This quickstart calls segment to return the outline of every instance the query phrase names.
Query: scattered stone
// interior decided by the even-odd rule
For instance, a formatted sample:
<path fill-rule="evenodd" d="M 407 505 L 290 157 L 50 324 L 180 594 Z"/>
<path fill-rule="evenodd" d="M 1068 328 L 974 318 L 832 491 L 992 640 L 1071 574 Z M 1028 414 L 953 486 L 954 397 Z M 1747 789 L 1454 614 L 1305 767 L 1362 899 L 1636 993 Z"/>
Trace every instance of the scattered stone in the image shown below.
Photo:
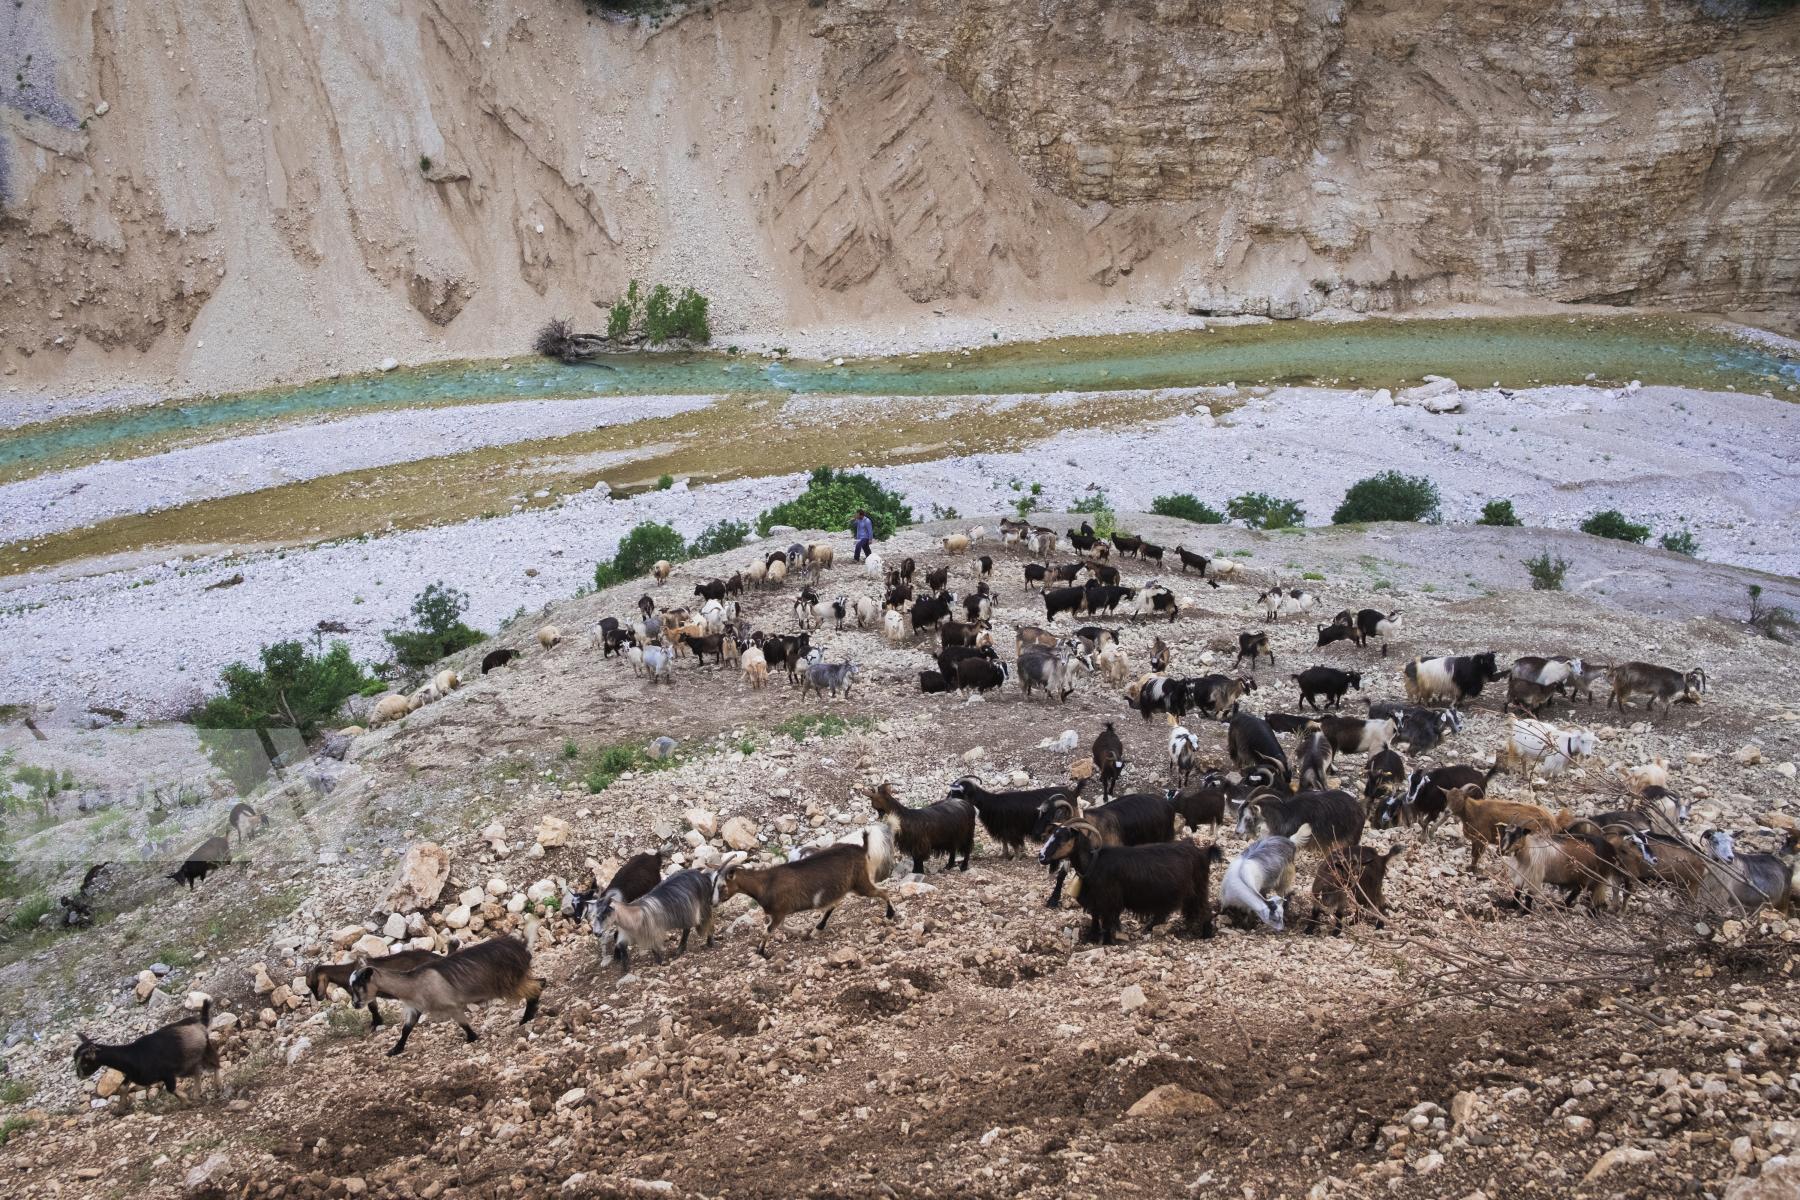
<path fill-rule="evenodd" d="M 1618 1147 L 1608 1151 L 1599 1158 L 1584 1176 L 1583 1182 L 1588 1183 L 1600 1178 L 1616 1167 L 1646 1165 L 1657 1161 L 1657 1155 L 1654 1151 L 1632 1147 Z"/>
<path fill-rule="evenodd" d="M 572 829 L 567 821 L 552 815 L 546 815 L 540 818 L 534 833 L 536 844 L 546 849 L 556 848 L 568 845 L 572 834 Z"/>
<path fill-rule="evenodd" d="M 230 1173 L 231 1161 L 228 1155 L 223 1153 L 215 1153 L 210 1155 L 201 1163 L 188 1171 L 183 1181 L 184 1190 L 191 1193 L 216 1190 L 223 1178 Z"/>
<path fill-rule="evenodd" d="M 383 932 L 386 937 L 396 940 L 406 937 L 408 932 L 406 919 L 402 914 L 395 912 L 388 915 L 383 927 Z"/>
<path fill-rule="evenodd" d="M 301 1036 L 292 1043 L 287 1051 L 286 1058 L 287 1065 L 293 1066 L 310 1052 L 313 1043 L 309 1037 Z"/>
<path fill-rule="evenodd" d="M 389 951 L 388 943 L 383 937 L 373 934 L 364 934 L 351 946 L 351 950 L 357 955 L 363 957 L 380 957 L 386 955 Z"/>
<path fill-rule="evenodd" d="M 1205 1094 L 1191 1091 L 1176 1084 L 1164 1084 L 1151 1090 L 1132 1105 L 1126 1115 L 1131 1118 L 1156 1119 L 1190 1118 L 1212 1114 L 1220 1110 L 1218 1103 Z"/>
<path fill-rule="evenodd" d="M 673 738 L 665 735 L 655 738 L 646 748 L 646 756 L 653 760 L 662 760 L 671 757 L 677 748 L 677 741 Z"/>
<path fill-rule="evenodd" d="M 1141 986 L 1133 984 L 1123 989 L 1120 994 L 1120 1000 L 1122 1011 L 1128 1014 L 1146 1006 L 1149 1002 Z"/>
<path fill-rule="evenodd" d="M 1751 766 L 1759 764 L 1762 760 L 1763 752 L 1759 744 L 1750 743 L 1741 747 L 1733 753 L 1734 760 L 1744 766 Z"/>
<path fill-rule="evenodd" d="M 397 913 L 406 914 L 429 908 L 436 904 L 449 875 L 451 855 L 436 843 L 420 842 L 409 848 L 402 860 L 396 881 L 387 897 L 388 906 Z"/>
<path fill-rule="evenodd" d="M 462 929 L 468 926 L 472 916 L 470 906 L 463 904 L 459 904 L 444 912 L 443 917 L 445 926 L 451 929 Z"/>
<path fill-rule="evenodd" d="M 962 756 L 963 762 L 967 765 L 973 766 L 984 760 L 986 756 L 985 747 L 977 746 L 965 752 Z"/>
<path fill-rule="evenodd" d="M 399 364 L 397 359 L 391 356 L 382 359 L 379 365 L 379 369 L 383 372 L 390 372 L 398 368 Z"/>
<path fill-rule="evenodd" d="M 137 977 L 134 988 L 134 995 L 139 1003 L 146 1003 L 159 984 L 157 977 L 151 970 L 140 971 Z"/>
<path fill-rule="evenodd" d="M 106 1068 L 100 1074 L 96 1082 L 96 1095 L 102 1098 L 108 1098 L 116 1094 L 124 1086 L 126 1079 L 123 1073 L 113 1068 Z"/>
<path fill-rule="evenodd" d="M 725 822 L 721 831 L 723 839 L 732 850 L 749 851 L 757 848 L 760 843 L 756 825 L 746 817 L 734 816 Z"/>
<path fill-rule="evenodd" d="M 701 808 L 690 808 L 684 812 L 683 818 L 691 830 L 698 833 L 702 838 L 709 839 L 718 833 L 719 825 L 717 815 L 712 811 Z"/>
<path fill-rule="evenodd" d="M 1462 1128 L 1480 1112 L 1480 1100 L 1474 1092 L 1460 1091 L 1453 1096 L 1449 1111 L 1453 1125 L 1458 1128 Z"/>

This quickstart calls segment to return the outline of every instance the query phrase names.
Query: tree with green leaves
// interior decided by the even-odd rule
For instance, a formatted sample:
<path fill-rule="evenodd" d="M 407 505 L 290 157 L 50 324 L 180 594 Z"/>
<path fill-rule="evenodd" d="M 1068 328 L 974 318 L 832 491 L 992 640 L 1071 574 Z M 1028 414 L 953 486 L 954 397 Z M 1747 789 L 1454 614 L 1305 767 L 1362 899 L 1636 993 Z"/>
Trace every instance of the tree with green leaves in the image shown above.
<path fill-rule="evenodd" d="M 235 661 L 221 671 L 222 692 L 207 699 L 190 719 L 201 731 L 202 746 L 216 767 L 228 776 L 241 792 L 248 792 L 265 778 L 278 753 L 274 731 L 290 730 L 302 740 L 312 738 L 326 721 L 338 713 L 347 699 L 368 689 L 375 681 L 352 659 L 347 643 L 334 642 L 322 653 L 310 651 L 300 641 L 288 640 L 261 647 L 260 666 Z"/>
<path fill-rule="evenodd" d="M 798 529 L 845 530 L 859 509 L 866 510 L 874 524 L 876 538 L 881 541 L 891 537 L 898 527 L 913 523 L 912 511 L 900 494 L 882 487 L 866 474 L 821 467 L 812 471 L 807 488 L 799 497 L 760 513 L 756 522 L 758 534 L 766 536 L 775 525 L 787 525 Z"/>
<path fill-rule="evenodd" d="M 461 617 L 469 605 L 468 595 L 439 581 L 429 585 L 413 599 L 410 611 L 411 627 L 403 626 L 386 632 L 383 636 L 393 650 L 395 663 L 411 672 L 418 672 L 446 657 L 482 640 L 485 635 L 463 623 Z"/>

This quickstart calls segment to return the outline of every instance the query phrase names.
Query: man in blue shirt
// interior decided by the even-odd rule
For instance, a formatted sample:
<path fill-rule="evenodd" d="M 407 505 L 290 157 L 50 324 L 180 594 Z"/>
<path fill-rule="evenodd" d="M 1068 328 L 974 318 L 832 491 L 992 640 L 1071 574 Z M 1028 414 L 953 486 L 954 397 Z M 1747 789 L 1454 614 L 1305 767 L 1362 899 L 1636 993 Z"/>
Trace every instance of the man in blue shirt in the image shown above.
<path fill-rule="evenodd" d="M 859 509 L 851 524 L 851 531 L 855 540 L 854 561 L 859 563 L 872 553 L 872 542 L 874 535 L 873 521 L 864 510 Z"/>

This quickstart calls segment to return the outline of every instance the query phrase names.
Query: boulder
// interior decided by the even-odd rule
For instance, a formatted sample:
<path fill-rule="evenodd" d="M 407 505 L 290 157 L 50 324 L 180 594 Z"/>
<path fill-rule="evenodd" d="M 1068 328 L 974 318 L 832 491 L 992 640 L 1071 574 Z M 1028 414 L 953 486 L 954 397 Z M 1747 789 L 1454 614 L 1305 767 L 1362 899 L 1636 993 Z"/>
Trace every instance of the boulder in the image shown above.
<path fill-rule="evenodd" d="M 690 808 L 684 812 L 683 817 L 691 829 L 697 832 L 704 838 L 709 839 L 717 833 L 719 825 L 717 815 L 711 811 L 701 808 Z"/>
<path fill-rule="evenodd" d="M 95 1092 L 99 1097 L 108 1098 L 118 1093 L 127 1080 L 123 1073 L 113 1068 L 105 1068 L 97 1078 Z"/>
<path fill-rule="evenodd" d="M 544 878 L 536 881 L 529 886 L 525 894 L 528 902 L 534 904 L 540 904 L 560 894 L 560 889 L 554 880 Z"/>
<path fill-rule="evenodd" d="M 1126 1115 L 1131 1118 L 1150 1119 L 1175 1119 L 1203 1116 L 1219 1112 L 1219 1104 L 1204 1094 L 1191 1091 L 1176 1084 L 1165 1084 L 1152 1089 L 1131 1106 Z"/>
<path fill-rule="evenodd" d="M 572 830 L 568 822 L 556 816 L 546 815 L 540 818 L 534 833 L 536 843 L 548 849 L 566 846 L 570 841 Z"/>
<path fill-rule="evenodd" d="M 1754 743 L 1748 743 L 1741 747 L 1733 753 L 1733 759 L 1741 765 L 1746 766 L 1758 765 L 1762 760 L 1763 753 L 1761 746 Z"/>
<path fill-rule="evenodd" d="M 1395 404 L 1420 407 L 1434 413 L 1443 413 L 1460 411 L 1462 404 L 1459 387 L 1454 380 L 1441 377 L 1430 377 L 1424 384 L 1400 390 L 1394 397 Z"/>
<path fill-rule="evenodd" d="M 429 908 L 437 903 L 450 872 L 450 855 L 444 848 L 432 842 L 420 842 L 409 848 L 402 860 L 396 880 L 388 895 L 387 903 L 390 909 L 402 915 Z"/>
<path fill-rule="evenodd" d="M 383 937 L 375 934 L 364 934 L 351 946 L 351 950 L 360 957 L 380 957 L 385 955 L 389 952 L 388 943 Z"/>
<path fill-rule="evenodd" d="M 444 912 L 443 917 L 445 926 L 451 929 L 460 929 L 468 927 L 472 915 L 469 905 L 459 904 Z"/>
<path fill-rule="evenodd" d="M 158 981 L 156 975 L 148 970 L 139 972 L 134 987 L 134 994 L 139 1003 L 147 1002 L 157 987 Z"/>
<path fill-rule="evenodd" d="M 404 915 L 397 913 L 390 913 L 384 924 L 383 931 L 384 935 L 390 939 L 399 940 L 408 936 L 408 925 Z"/>
<path fill-rule="evenodd" d="M 725 842 L 732 850 L 747 851 L 754 850 L 760 844 L 756 825 L 747 818 L 740 816 L 735 816 L 725 821 L 721 832 Z"/>
<path fill-rule="evenodd" d="M 231 1172 L 231 1159 L 226 1153 L 214 1153 L 209 1155 L 199 1164 L 188 1171 L 183 1181 L 183 1189 L 190 1193 L 210 1193 L 220 1190 L 222 1182 Z"/>

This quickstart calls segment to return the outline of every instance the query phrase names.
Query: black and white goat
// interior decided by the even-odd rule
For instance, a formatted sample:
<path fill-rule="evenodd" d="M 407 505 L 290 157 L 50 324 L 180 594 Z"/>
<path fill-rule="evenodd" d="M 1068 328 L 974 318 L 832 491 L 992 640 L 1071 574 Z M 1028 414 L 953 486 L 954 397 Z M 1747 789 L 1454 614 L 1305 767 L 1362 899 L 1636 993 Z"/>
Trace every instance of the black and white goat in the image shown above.
<path fill-rule="evenodd" d="M 175 1094 L 180 1079 L 198 1076 L 203 1071 L 212 1072 L 216 1091 L 220 1086 L 220 1059 L 210 1040 L 211 1002 L 208 998 L 199 1010 L 129 1042 L 117 1045 L 100 1043 L 80 1032 L 73 1060 L 76 1078 L 86 1078 L 105 1068 L 119 1070 L 128 1084 L 148 1089 L 159 1084 L 170 1094 Z"/>

